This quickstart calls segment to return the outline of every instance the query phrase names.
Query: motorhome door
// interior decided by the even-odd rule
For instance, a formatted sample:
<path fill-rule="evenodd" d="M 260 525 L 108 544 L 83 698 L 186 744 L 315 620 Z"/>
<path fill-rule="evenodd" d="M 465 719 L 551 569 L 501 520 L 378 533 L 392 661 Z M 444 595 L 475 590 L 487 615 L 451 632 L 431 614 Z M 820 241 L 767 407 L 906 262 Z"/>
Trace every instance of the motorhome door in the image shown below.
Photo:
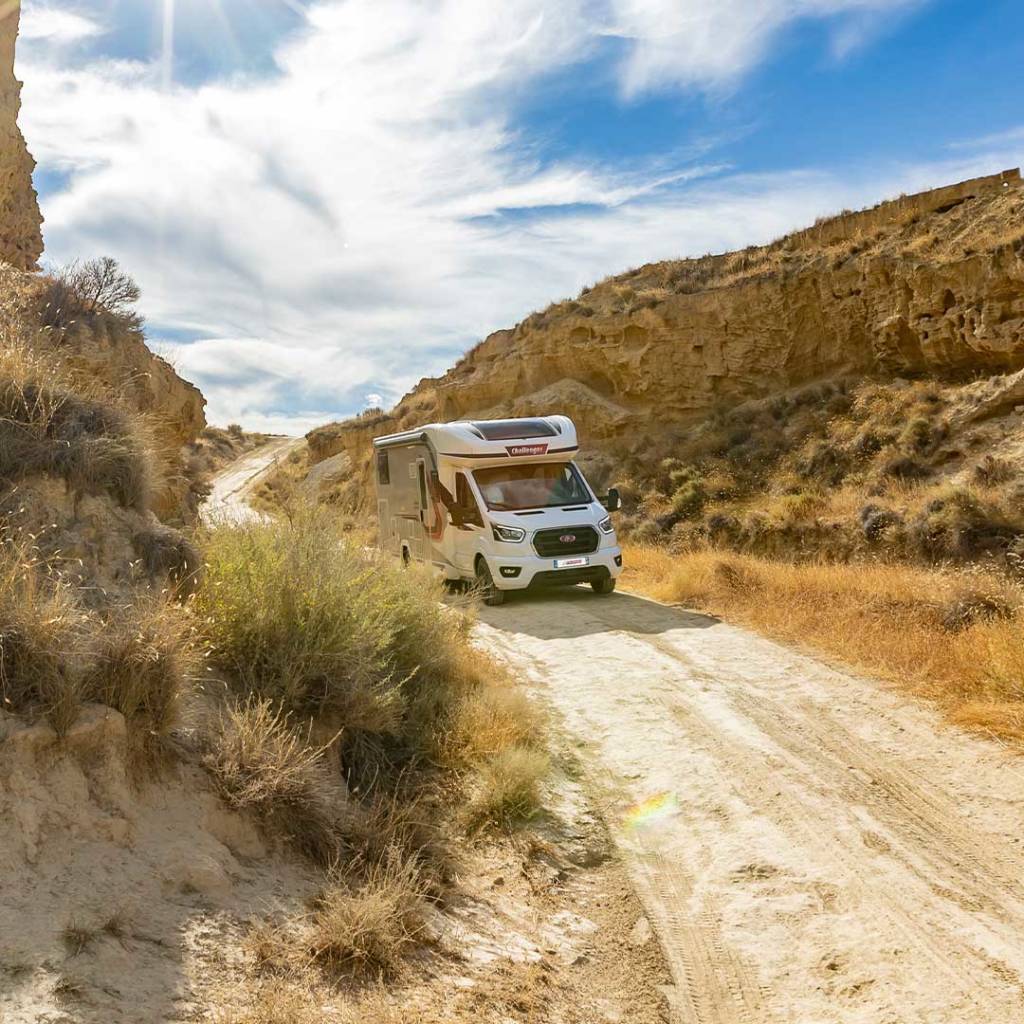
<path fill-rule="evenodd" d="M 416 469 L 418 516 L 421 527 L 417 532 L 418 546 L 414 551 L 415 556 L 426 561 L 431 560 L 430 539 L 428 535 L 432 529 L 433 525 L 431 521 L 432 516 L 427 479 L 427 472 L 426 461 L 419 457 L 416 461 Z"/>

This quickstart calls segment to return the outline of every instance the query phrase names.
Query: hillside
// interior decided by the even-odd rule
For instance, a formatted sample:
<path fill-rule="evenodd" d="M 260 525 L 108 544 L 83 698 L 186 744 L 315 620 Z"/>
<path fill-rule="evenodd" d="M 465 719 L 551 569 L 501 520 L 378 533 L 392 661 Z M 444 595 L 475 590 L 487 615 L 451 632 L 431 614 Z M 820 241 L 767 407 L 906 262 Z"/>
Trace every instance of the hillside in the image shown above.
<path fill-rule="evenodd" d="M 825 379 L 930 376 L 956 382 L 978 374 L 1001 374 L 1024 367 L 1024 195 L 1018 171 L 1006 171 L 829 218 L 768 245 L 715 256 L 650 264 L 606 280 L 486 338 L 441 378 L 424 380 L 392 410 L 322 427 L 308 434 L 310 463 L 345 454 L 354 468 L 331 493 L 339 503 L 362 506 L 372 498 L 366 479 L 369 437 L 431 420 L 563 412 L 579 423 L 598 484 L 633 476 L 644 491 L 687 431 L 709 414 Z"/>

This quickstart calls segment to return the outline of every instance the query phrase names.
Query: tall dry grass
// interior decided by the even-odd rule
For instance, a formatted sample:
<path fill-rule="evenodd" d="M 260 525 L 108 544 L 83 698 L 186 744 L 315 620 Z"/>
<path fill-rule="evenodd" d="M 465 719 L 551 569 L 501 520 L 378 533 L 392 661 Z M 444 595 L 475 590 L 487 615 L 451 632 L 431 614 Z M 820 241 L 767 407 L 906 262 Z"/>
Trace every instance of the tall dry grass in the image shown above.
<path fill-rule="evenodd" d="M 61 581 L 47 576 L 29 542 L 19 537 L 1 536 L 0 541 L 0 697 L 4 710 L 28 716 L 46 718 L 60 736 L 65 734 L 75 721 L 81 701 L 81 666 L 87 654 L 93 621 L 76 600 L 72 589 Z"/>
<path fill-rule="evenodd" d="M 1005 575 L 980 568 L 953 570 L 885 564 L 798 564 L 704 550 L 676 555 L 657 547 L 627 546 L 625 583 L 660 599 L 714 612 L 790 644 L 809 647 L 935 701 L 955 723 L 999 737 L 1024 741 L 1024 587 Z"/>
<path fill-rule="evenodd" d="M 320 745 L 311 740 L 309 726 L 305 732 L 293 725 L 283 711 L 275 710 L 269 700 L 250 697 L 247 701 L 223 709 L 208 740 L 210 749 L 204 760 L 222 796 L 231 807 L 252 814 L 271 831 L 319 864 L 330 865 L 342 857 L 348 816 L 347 800 L 336 761 L 330 758 L 331 744 Z"/>
<path fill-rule="evenodd" d="M 12 327 L 4 325 L 5 312 L 0 313 L 0 481 L 12 483 L 37 475 L 58 476 L 79 494 L 108 495 L 124 507 L 147 510 L 159 478 L 151 437 L 140 418 L 120 407 L 114 399 L 87 390 L 70 380 L 56 362 L 16 335 Z"/>

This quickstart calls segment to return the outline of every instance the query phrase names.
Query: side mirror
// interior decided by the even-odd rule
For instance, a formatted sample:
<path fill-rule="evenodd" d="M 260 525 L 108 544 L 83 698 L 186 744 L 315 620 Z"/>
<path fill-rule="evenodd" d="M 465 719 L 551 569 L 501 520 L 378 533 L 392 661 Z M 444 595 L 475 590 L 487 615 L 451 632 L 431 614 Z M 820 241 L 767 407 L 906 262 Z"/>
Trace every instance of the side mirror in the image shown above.
<path fill-rule="evenodd" d="M 617 488 L 611 487 L 609 490 L 603 503 L 609 512 L 617 511 L 620 507 L 620 495 Z"/>

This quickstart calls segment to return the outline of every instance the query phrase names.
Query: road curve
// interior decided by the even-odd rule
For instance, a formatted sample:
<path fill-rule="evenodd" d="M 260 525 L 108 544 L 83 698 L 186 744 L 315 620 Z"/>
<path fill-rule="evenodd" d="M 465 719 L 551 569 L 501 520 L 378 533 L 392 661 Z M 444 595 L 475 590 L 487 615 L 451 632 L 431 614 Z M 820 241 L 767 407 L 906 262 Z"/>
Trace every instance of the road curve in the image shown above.
<path fill-rule="evenodd" d="M 481 609 L 478 641 L 510 664 L 545 699 L 579 742 L 618 844 L 673 968 L 677 1019 L 688 1024 L 1020 1024 L 1024 1016 L 1024 764 L 1012 752 L 947 726 L 928 708 L 713 618 L 620 593 L 606 599 L 578 589 Z"/>
<path fill-rule="evenodd" d="M 251 486 L 275 463 L 299 443 L 301 439 L 290 437 L 283 437 L 269 442 L 230 463 L 213 479 L 213 486 L 201 509 L 201 518 L 207 522 L 227 520 L 237 522 L 258 518 L 260 514 L 247 504 L 247 495 Z"/>

